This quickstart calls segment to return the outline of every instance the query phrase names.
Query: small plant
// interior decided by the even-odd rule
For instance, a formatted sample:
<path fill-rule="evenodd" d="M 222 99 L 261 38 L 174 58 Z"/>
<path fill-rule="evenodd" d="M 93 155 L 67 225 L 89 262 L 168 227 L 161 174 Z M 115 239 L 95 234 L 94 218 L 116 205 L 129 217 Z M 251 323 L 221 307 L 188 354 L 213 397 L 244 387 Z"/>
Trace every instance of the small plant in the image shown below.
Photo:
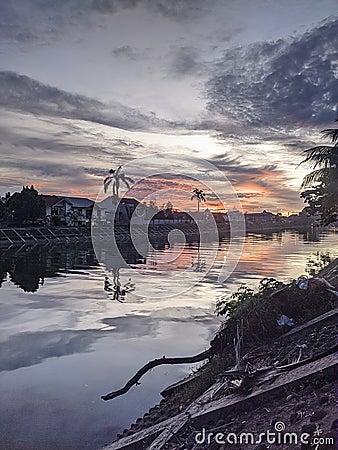
<path fill-rule="evenodd" d="M 233 292 L 230 297 L 222 297 L 218 300 L 217 300 L 215 312 L 216 312 L 217 316 L 227 316 L 231 315 L 244 303 L 253 298 L 254 294 L 254 290 L 250 288 L 243 283 L 234 294 Z"/>
<path fill-rule="evenodd" d="M 215 311 L 218 316 L 222 315 L 227 317 L 232 316 L 235 312 L 239 310 L 246 304 L 250 302 L 254 302 L 265 297 L 269 297 L 273 292 L 285 285 L 283 283 L 273 278 L 263 278 L 259 284 L 258 290 L 255 294 L 255 291 L 244 284 L 241 285 L 236 292 L 232 294 L 228 299 L 223 297 L 217 301 Z"/>
<path fill-rule="evenodd" d="M 313 253 L 308 259 L 306 266 L 306 271 L 309 275 L 313 276 L 315 275 L 321 270 L 331 263 L 333 259 L 332 258 L 329 252 L 322 252 L 316 251 L 318 252 Z"/>

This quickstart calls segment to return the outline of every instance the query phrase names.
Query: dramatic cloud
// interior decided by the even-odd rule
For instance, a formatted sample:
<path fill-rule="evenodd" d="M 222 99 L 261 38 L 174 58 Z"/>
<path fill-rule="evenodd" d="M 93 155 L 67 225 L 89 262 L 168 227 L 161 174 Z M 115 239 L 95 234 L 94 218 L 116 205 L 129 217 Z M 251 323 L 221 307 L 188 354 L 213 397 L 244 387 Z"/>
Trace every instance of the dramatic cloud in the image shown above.
<path fill-rule="evenodd" d="M 11 72 L 3 71 L 0 74 L 0 106 L 9 110 L 17 110 L 26 112 L 42 114 L 48 116 L 54 116 L 89 121 L 119 128 L 132 130 L 164 126 L 165 122 L 158 119 L 153 115 L 148 116 L 116 102 L 112 102 L 108 105 L 94 99 L 66 92 L 39 82 L 28 77 Z"/>
<path fill-rule="evenodd" d="M 142 9 L 159 16 L 174 20 L 184 20 L 205 15 L 211 5 L 206 8 L 203 0 L 60 0 L 56 2 L 48 0 L 18 0 L 14 2 L 0 2 L 0 36 L 9 41 L 16 41 L 21 44 L 34 42 L 49 43 L 65 29 L 69 29 L 80 24 L 88 24 L 105 15 L 113 15 L 119 12 L 138 9 Z M 212 4 L 217 4 L 218 0 L 212 0 Z"/>
<path fill-rule="evenodd" d="M 306 123 L 311 124 L 320 124 L 329 122 L 335 119 L 338 101 L 337 77 L 338 73 L 338 36 L 337 31 L 338 21 L 331 21 L 297 38 L 280 40 L 273 42 L 257 43 L 250 46 L 237 48 L 227 51 L 222 59 L 213 71 L 213 76 L 206 87 L 209 95 L 209 109 L 243 123 L 259 126 L 288 126 L 292 127 Z"/>

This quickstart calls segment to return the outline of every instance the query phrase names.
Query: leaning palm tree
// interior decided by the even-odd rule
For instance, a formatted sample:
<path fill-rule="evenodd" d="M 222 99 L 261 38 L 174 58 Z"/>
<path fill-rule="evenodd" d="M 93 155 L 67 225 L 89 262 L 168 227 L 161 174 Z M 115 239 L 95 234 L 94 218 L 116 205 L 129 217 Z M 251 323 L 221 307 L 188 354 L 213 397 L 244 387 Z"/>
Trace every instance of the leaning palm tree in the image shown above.
<path fill-rule="evenodd" d="M 305 151 L 305 157 L 301 164 L 306 163 L 311 163 L 313 170 L 303 178 L 302 187 L 306 189 L 301 195 L 309 205 L 308 212 L 312 215 L 316 213 L 320 213 L 322 225 L 327 225 L 337 220 L 338 216 L 338 129 L 327 129 L 322 131 L 324 136 L 330 138 L 333 145 L 322 145 L 311 148 Z"/>
<path fill-rule="evenodd" d="M 192 200 L 196 198 L 197 199 L 198 207 L 198 213 L 200 209 L 200 204 L 203 200 L 204 203 L 206 201 L 204 192 L 203 191 L 203 190 L 196 188 L 194 188 L 192 192 L 193 192 L 191 199 Z"/>
<path fill-rule="evenodd" d="M 111 169 L 109 171 L 110 175 L 104 179 L 104 192 L 107 193 L 110 185 L 112 184 L 112 189 L 113 197 L 118 199 L 119 197 L 119 190 L 121 182 L 123 182 L 128 189 L 130 189 L 130 184 L 128 183 L 134 183 L 134 180 L 132 178 L 125 176 L 125 175 L 122 171 L 122 166 L 119 166 L 117 170 Z"/>
<path fill-rule="evenodd" d="M 329 137 L 334 145 L 332 146 L 323 145 L 314 147 L 307 150 L 305 152 L 306 157 L 301 164 L 311 162 L 314 170 L 309 174 L 304 177 L 302 187 L 309 187 L 315 182 L 320 182 L 325 179 L 331 170 L 332 169 L 337 169 L 338 161 L 338 129 L 327 129 L 322 131 L 322 132 L 325 137 Z"/>

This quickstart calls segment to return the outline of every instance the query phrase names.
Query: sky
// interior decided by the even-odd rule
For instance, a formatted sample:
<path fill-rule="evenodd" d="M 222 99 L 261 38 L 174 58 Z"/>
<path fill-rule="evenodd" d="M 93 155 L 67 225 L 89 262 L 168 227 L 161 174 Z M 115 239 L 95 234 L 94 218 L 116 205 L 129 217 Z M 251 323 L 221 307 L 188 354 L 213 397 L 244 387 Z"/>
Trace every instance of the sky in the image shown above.
<path fill-rule="evenodd" d="M 299 211 L 304 205 L 299 198 L 301 180 L 311 168 L 299 165 L 305 149 L 324 142 L 319 130 L 335 126 L 338 98 L 338 8 L 335 0 L 148 0 L 13 0 L 0 3 L 0 194 L 20 190 L 22 185 L 35 185 L 40 192 L 48 194 L 85 196 L 95 199 L 108 170 L 123 165 L 127 174 L 131 163 L 137 179 L 145 175 L 155 160 L 159 180 L 154 189 L 162 192 L 161 200 L 173 200 L 174 206 L 181 207 L 179 190 L 190 192 L 201 180 L 204 160 L 213 165 L 207 177 L 215 182 L 205 185 L 209 207 L 216 207 L 213 198 L 221 196 L 225 188 L 220 173 L 230 182 L 245 211 L 252 212 L 266 210 L 285 213 Z M 178 170 L 171 155 L 177 155 L 183 171 Z M 134 161 L 147 156 L 144 163 Z M 225 208 L 235 207 L 230 201 Z"/>

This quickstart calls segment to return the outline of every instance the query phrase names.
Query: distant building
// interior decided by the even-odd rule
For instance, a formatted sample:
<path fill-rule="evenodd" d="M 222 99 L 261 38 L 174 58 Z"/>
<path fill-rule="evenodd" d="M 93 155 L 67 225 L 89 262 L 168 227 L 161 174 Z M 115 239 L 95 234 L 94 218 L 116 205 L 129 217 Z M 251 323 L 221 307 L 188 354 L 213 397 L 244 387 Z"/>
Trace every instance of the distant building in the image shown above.
<path fill-rule="evenodd" d="M 51 218 L 52 224 L 57 225 L 61 225 L 77 226 L 89 224 L 91 220 L 91 217 L 94 204 L 94 201 L 87 198 L 71 197 L 60 197 L 59 201 L 54 204 L 51 208 Z"/>
<path fill-rule="evenodd" d="M 156 225 L 167 224 L 188 223 L 192 222 L 193 220 L 191 216 L 188 212 L 173 211 L 172 213 L 168 214 L 164 211 L 159 211 L 151 218 L 150 223 Z"/>
<path fill-rule="evenodd" d="M 136 199 L 127 198 L 123 198 L 116 204 L 110 196 L 99 202 L 95 203 L 93 211 L 93 218 L 96 223 L 113 223 L 113 222 L 121 224 L 128 224 L 135 210 L 140 204 Z"/>

